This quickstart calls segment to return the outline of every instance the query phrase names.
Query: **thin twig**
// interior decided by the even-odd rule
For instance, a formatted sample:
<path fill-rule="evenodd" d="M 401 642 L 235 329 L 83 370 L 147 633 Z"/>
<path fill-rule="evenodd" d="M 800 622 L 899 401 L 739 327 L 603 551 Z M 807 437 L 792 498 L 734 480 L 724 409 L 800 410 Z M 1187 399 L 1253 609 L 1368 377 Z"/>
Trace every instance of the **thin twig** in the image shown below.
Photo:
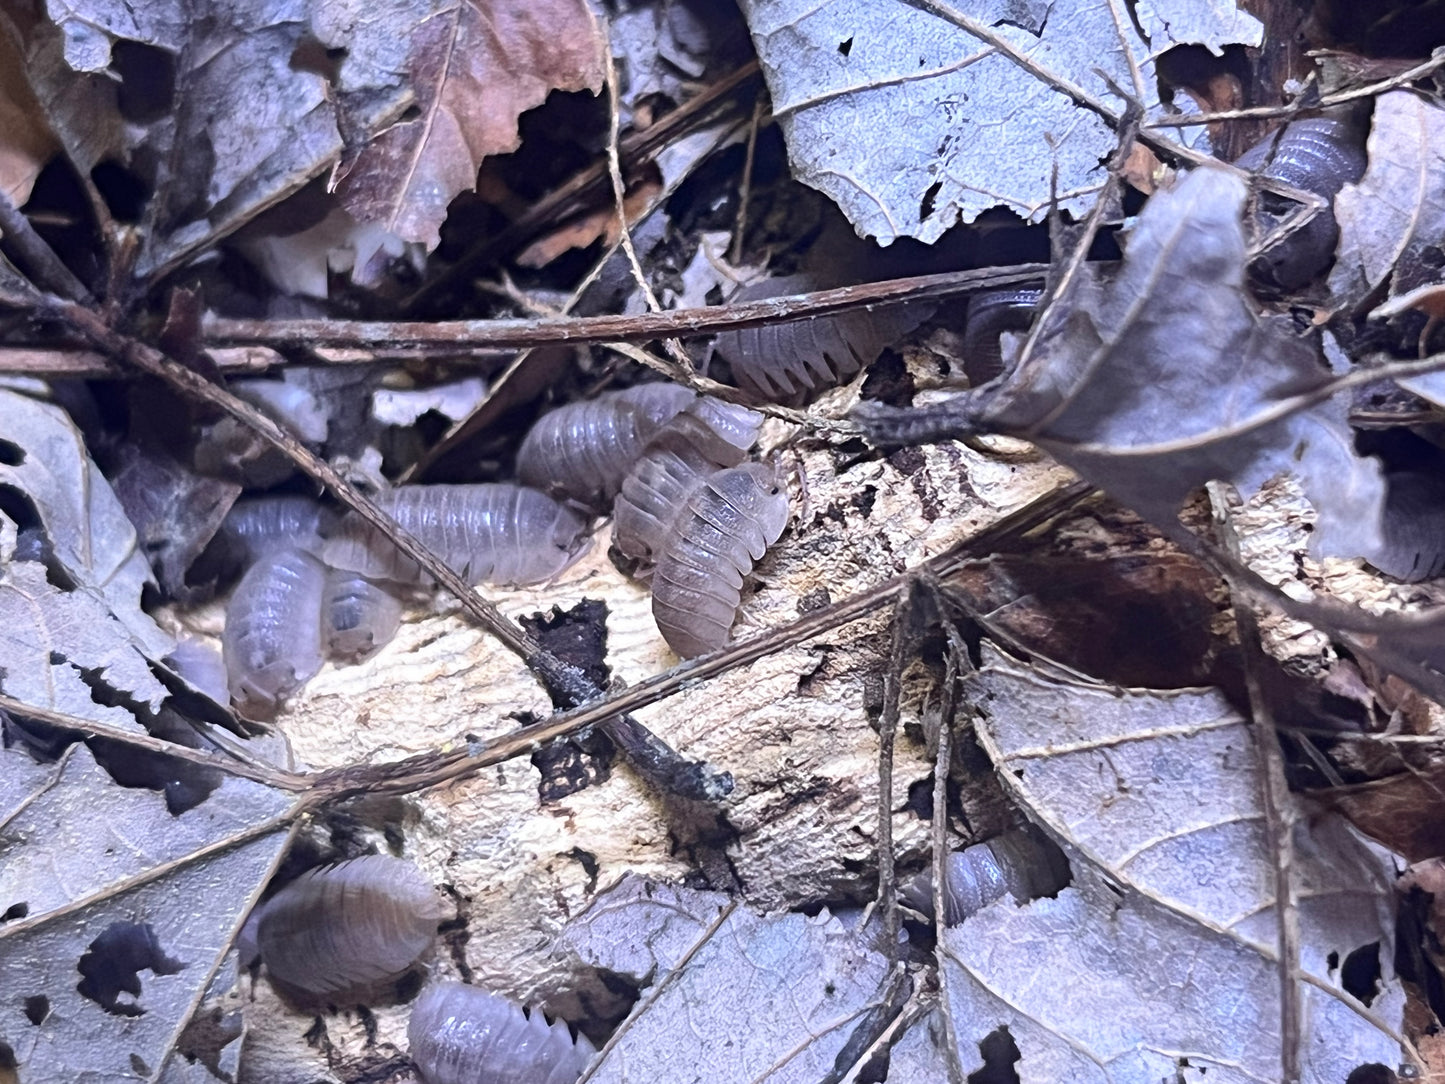
<path fill-rule="evenodd" d="M 649 341 L 670 336 L 702 336 L 726 330 L 813 319 L 871 305 L 948 297 L 981 289 L 1040 281 L 1049 271 L 1047 264 L 1026 264 L 1000 268 L 985 268 L 904 278 L 738 303 L 632 315 L 500 320 L 473 320 L 422 322 L 352 321 L 327 319 L 255 320 L 209 317 L 203 324 L 204 345 L 260 344 L 295 347 L 348 347 L 375 351 L 402 348 L 434 351 L 449 357 L 465 350 Z"/>
<path fill-rule="evenodd" d="M 747 139 L 744 162 L 739 185 L 739 204 L 729 258 L 732 265 L 739 266 L 743 258 L 752 176 L 754 169 L 757 140 L 762 118 L 766 110 L 765 101 L 760 97 L 755 105 Z"/>
<path fill-rule="evenodd" d="M 10 243 L 22 269 L 43 289 L 73 301 L 92 303 L 92 298 L 88 290 L 52 249 L 35 231 L 28 218 L 18 210 L 8 193 L 0 187 L 0 235 Z"/>
<path fill-rule="evenodd" d="M 893 613 L 891 647 L 883 678 L 883 706 L 879 722 L 878 786 L 876 851 L 877 855 L 877 904 L 882 914 L 882 944 L 890 959 L 896 959 L 899 928 L 896 863 L 893 842 L 893 783 L 895 742 L 901 707 L 901 679 L 907 647 L 907 635 L 913 612 L 911 589 L 900 594 Z"/>
<path fill-rule="evenodd" d="M 1194 126 L 1233 120 L 1282 118 L 1288 120 L 1352 101 L 1373 97 L 1429 75 L 1445 64 L 1445 48 L 1436 48 L 1430 59 L 1392 77 L 1346 90 L 1323 95 L 1316 101 L 1307 103 L 1295 102 L 1280 106 L 1262 106 L 1203 113 L 1181 114 L 1146 122 L 1142 126 L 1147 129 Z"/>
<path fill-rule="evenodd" d="M 1296 1084 L 1301 1078 L 1302 1032 L 1302 1003 L 1300 949 L 1300 926 L 1294 886 L 1294 828 L 1297 811 L 1289 795 L 1274 717 L 1263 691 L 1259 666 L 1261 653 L 1259 629 L 1251 604 L 1232 577 L 1228 577 L 1244 666 L 1244 676 L 1250 704 L 1254 740 L 1260 759 L 1261 799 L 1265 815 L 1266 842 L 1272 852 L 1277 936 L 1276 941 L 1280 1004 L 1281 1068 L 1283 1084 Z M 1207 487 L 1216 528 L 1227 552 L 1237 560 L 1241 559 L 1239 540 L 1229 511 L 1227 486 L 1213 481 Z"/>

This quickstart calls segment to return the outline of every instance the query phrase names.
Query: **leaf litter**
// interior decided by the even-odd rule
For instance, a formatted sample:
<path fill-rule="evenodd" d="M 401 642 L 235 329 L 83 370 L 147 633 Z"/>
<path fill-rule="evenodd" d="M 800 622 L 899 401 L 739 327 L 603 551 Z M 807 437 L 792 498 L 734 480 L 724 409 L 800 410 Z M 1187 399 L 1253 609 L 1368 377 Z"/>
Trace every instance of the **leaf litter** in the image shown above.
<path fill-rule="evenodd" d="M 1190 680 L 1234 681 L 1209 590 L 1165 620 L 1209 627 L 1195 653 L 1132 666 L 1174 691 L 1119 690 L 995 656 L 964 686 L 986 709 L 948 784 L 925 778 L 933 743 L 947 734 L 933 631 L 900 676 L 881 676 L 877 621 L 843 636 L 834 618 L 891 572 L 932 562 L 1063 473 L 1002 443 L 900 448 L 884 458 L 851 442 L 843 414 L 856 402 L 945 402 L 967 329 L 946 304 L 908 335 L 862 336 L 865 373 L 768 432 L 767 449 L 795 461 L 800 515 L 745 604 L 741 625 L 768 647 L 729 649 L 712 686 L 673 673 L 631 585 L 600 557 L 543 590 L 466 604 L 496 632 L 514 617 L 574 666 L 683 697 L 642 717 L 736 770 L 741 789 L 715 812 L 655 801 L 590 734 L 509 765 L 483 755 L 514 726 L 567 702 L 453 616 L 411 612 L 397 642 L 364 667 L 328 669 L 282 722 L 323 772 L 307 781 L 265 769 L 255 741 L 225 741 L 255 782 L 206 764 L 199 789 L 167 767 L 166 740 L 216 753 L 214 727 L 236 723 L 162 667 L 176 626 L 215 636 L 216 611 L 168 609 L 152 620 L 150 560 L 170 598 L 237 487 L 179 470 L 175 517 L 145 470 L 116 474 L 123 510 L 62 410 L 7 391 L 0 412 L 8 721 L 0 762 L 2 985 L 37 991 L 0 1009 L 0 1053 L 32 1074 L 177 1079 L 388 1079 L 405 1072 L 405 1001 L 304 1017 L 266 986 L 236 985 L 224 949 L 272 873 L 301 811 L 319 811 L 278 881 L 328 860 L 403 848 L 458 902 L 458 920 L 430 967 L 529 1001 L 606 1041 L 594 1079 L 942 1079 L 980 1071 L 1027 1080 L 1276 1079 L 1283 1063 L 1274 858 L 1262 835 L 1256 739 L 1225 695 Z M 608 5 L 617 72 L 614 180 L 624 216 L 570 170 L 602 148 L 583 94 L 604 81 L 594 11 L 581 4 L 299 2 L 255 14 L 178 1 L 135 11 L 91 0 L 27 21 L 6 13 L 36 102 L 96 208 L 116 197 L 91 172 L 120 163 L 147 193 L 137 255 L 102 211 L 85 285 L 105 300 L 92 321 L 50 302 L 0 331 L 44 359 L 48 321 L 133 362 L 148 337 L 207 373 L 205 324 L 150 326 L 167 271 L 205 281 L 208 307 L 227 316 L 314 314 L 322 326 L 458 301 L 471 319 L 569 306 L 620 313 L 727 293 L 739 267 L 774 267 L 773 294 L 832 209 L 810 205 L 778 166 L 784 145 L 797 177 L 833 198 L 854 227 L 927 266 L 905 238 L 938 241 L 959 220 L 983 254 L 1003 221 L 1082 211 L 1110 184 L 1108 158 L 1132 124 L 1171 166 L 1200 159 L 1204 129 L 1181 127 L 1178 146 L 1149 133 L 1184 101 L 1165 60 L 1176 46 L 1232 55 L 1261 42 L 1261 23 L 1227 3 L 1100 5 L 1067 15 L 1049 2 L 743 7 L 783 131 L 745 96 L 672 131 L 697 87 L 717 77 L 742 21 L 683 1 Z M 1357 389 L 1366 374 L 1332 346 L 1329 366 L 1309 325 L 1326 303 L 1307 290 L 1287 318 L 1247 298 L 1246 183 L 1220 166 L 1166 182 L 1119 232 L 1112 198 L 1099 211 L 1125 262 L 1054 268 L 1055 294 L 1011 373 L 941 410 L 966 428 L 1026 437 L 1197 552 L 1195 487 L 1219 478 L 1314 538 L 1277 556 L 1302 570 L 1267 599 L 1331 633 L 1318 658 L 1278 644 L 1297 681 L 1337 681 L 1350 650 L 1365 713 L 1387 704 L 1376 662 L 1441 693 L 1438 616 L 1388 620 L 1295 592 L 1325 559 L 1369 557 L 1427 580 L 1407 606 L 1434 601 L 1425 546 L 1395 565 L 1378 543 L 1396 453 L 1360 443 L 1338 377 Z M 407 367 L 329 376 L 325 366 L 377 360 L 373 350 L 314 350 L 275 323 L 248 363 L 290 365 L 329 423 L 301 444 L 259 443 L 241 425 L 266 425 L 219 390 L 152 364 L 252 443 L 248 488 L 304 489 L 293 465 L 355 501 L 316 453 L 368 488 L 417 468 L 440 420 L 472 441 L 467 478 L 506 476 L 514 417 L 636 379 L 602 350 L 561 351 L 524 381 L 449 339 L 446 325 L 374 325 Z M 1306 1080 L 1341 1080 L 1360 1064 L 1399 1062 L 1403 989 L 1393 972 L 1392 860 L 1313 808 L 1294 822 Z M 1434 156 L 1415 164 L 1400 151 L 1436 120 L 1427 98 L 1397 90 L 1378 98 L 1367 176 L 1334 202 L 1345 235 L 1328 302 L 1348 353 L 1361 357 L 1429 312 L 1432 213 L 1426 200 L 1382 214 L 1405 172 L 1427 188 Z M 1070 849 L 1075 881 L 1052 898 L 996 903 L 958 927 L 884 946 L 866 904 L 879 847 L 919 864 L 929 785 L 942 792 L 936 846 L 992 837 L 1022 811 Z M 1071 608 L 1067 586 L 1029 590 L 1054 565 L 1030 554 L 970 570 L 1012 646 L 1043 655 L 1149 587 L 1104 592 Z M 1048 526 L 1159 593 L 1170 591 L 1166 540 L 1093 511 Z M 880 682 L 906 687 L 891 808 L 868 781 Z M 204 1020 L 240 1020 L 197 1062 L 181 1029 L 204 997 Z M 1384 296 L 1392 324 L 1356 341 L 1338 315 Z M 13 175 L 21 198 L 48 146 L 22 125 Z M 688 381 L 684 354 L 624 354 Z M 219 427 L 207 421 L 198 447 L 230 470 Z M 142 69 L 175 76 L 157 99 L 137 98 Z M 628 865 L 711 892 L 636 878 L 605 888 Z M 87 214 L 28 212 L 69 258 L 54 223 Z M 804 251 L 800 268 L 865 279 Z M 368 783 L 421 793 L 394 806 Z M 1412 815 L 1435 800 L 1395 791 Z M 1298 482 L 1309 504 L 1273 505 Z M 1312 763 L 1349 759 L 1326 740 Z"/>

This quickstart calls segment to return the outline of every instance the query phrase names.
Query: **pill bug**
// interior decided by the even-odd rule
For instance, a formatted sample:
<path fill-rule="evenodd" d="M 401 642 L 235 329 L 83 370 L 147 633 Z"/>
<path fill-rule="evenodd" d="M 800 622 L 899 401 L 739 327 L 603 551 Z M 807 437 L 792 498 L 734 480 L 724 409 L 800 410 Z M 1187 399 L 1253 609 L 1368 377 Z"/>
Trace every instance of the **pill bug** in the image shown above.
<path fill-rule="evenodd" d="M 780 536 L 788 521 L 788 499 L 776 469 L 770 464 L 750 463 L 713 473 L 691 498 L 683 515 L 674 522 L 659 557 L 652 579 L 652 609 L 659 630 L 670 647 L 681 657 L 690 658 L 725 646 L 740 603 L 743 582 L 755 563 Z"/>
<path fill-rule="evenodd" d="M 457 982 L 435 982 L 426 987 L 413 1005 L 407 1030 L 410 1055 L 428 1084 L 574 1084 L 596 1051 L 584 1035 L 573 1038 L 566 1023 L 560 1020 L 548 1024 L 542 1014 L 481 989 Z"/>
<path fill-rule="evenodd" d="M 1418 471 L 1395 471 L 1385 475 L 1386 495 L 1382 521 L 1383 546 L 1369 561 L 1376 569 L 1403 582 L 1412 583 L 1434 578 L 1445 572 L 1445 479 L 1437 474 Z"/>
<path fill-rule="evenodd" d="M 302 549 L 320 551 L 320 535 L 330 521 L 331 515 L 317 500 L 301 495 L 268 495 L 238 500 L 229 510 L 215 536 L 194 564 L 188 577 L 193 582 L 199 583 L 217 579 L 229 579 L 240 574 L 263 553 L 280 548 Z"/>
<path fill-rule="evenodd" d="M 1368 165 L 1365 144 L 1368 112 L 1357 106 L 1293 122 L 1253 146 L 1236 160 L 1235 165 L 1315 194 L 1331 203 L 1344 185 L 1358 181 Z M 1300 228 L 1258 255 L 1250 264 L 1249 273 L 1260 286 L 1285 291 L 1298 289 L 1314 279 L 1332 263 L 1339 233 L 1332 207 L 1328 205 Z M 1268 192 L 1261 192 L 1255 221 L 1262 235 L 1298 209 L 1298 204 Z"/>
<path fill-rule="evenodd" d="M 271 976 L 285 985 L 320 995 L 353 990 L 385 981 L 406 971 L 433 944 L 438 922 L 448 914 L 438 893 L 414 863 L 385 855 L 369 855 L 304 872 L 264 904 L 254 926 L 255 948 Z"/>
<path fill-rule="evenodd" d="M 1001 338 L 1005 332 L 1026 332 L 1032 324 L 1043 291 L 1035 286 L 988 291 L 974 295 L 969 301 L 962 346 L 963 366 L 971 386 L 977 387 L 1001 375 L 1005 368 Z"/>
<path fill-rule="evenodd" d="M 402 601 L 394 592 L 355 573 L 328 570 L 322 606 L 322 624 L 328 658 L 345 663 L 357 663 L 368 657 L 392 639 L 400 625 Z"/>
<path fill-rule="evenodd" d="M 718 334 L 713 351 L 729 363 L 738 386 L 751 390 L 767 401 L 788 402 L 847 380 L 876 359 L 882 351 L 919 326 L 930 316 L 934 306 L 915 303 L 845 311 L 837 315 L 781 324 L 731 330 Z M 819 281 L 809 275 L 797 275 L 771 279 L 739 290 L 737 300 L 750 301 L 819 289 Z"/>
<path fill-rule="evenodd" d="M 526 435 L 517 454 L 517 476 L 521 482 L 561 499 L 571 499 L 593 509 L 605 509 L 620 490 L 623 479 L 657 431 L 696 398 L 695 393 L 674 384 L 656 383 L 610 393 L 555 409 L 539 418 Z"/>
<path fill-rule="evenodd" d="M 174 650 L 163 660 L 190 684 L 221 704 L 227 703 L 229 699 L 229 683 L 225 661 L 219 652 L 209 644 L 194 637 L 186 637 L 179 640 Z"/>
<path fill-rule="evenodd" d="M 505 483 L 403 486 L 376 496 L 378 505 L 468 582 L 513 586 L 542 582 L 563 571 L 585 551 L 587 522 L 576 512 L 536 489 Z M 346 516 L 328 539 L 322 553 L 327 564 L 334 569 L 354 572 L 375 581 L 415 584 L 423 580 L 421 569 L 378 530 L 354 515 Z"/>
<path fill-rule="evenodd" d="M 281 549 L 264 554 L 243 576 L 228 603 L 222 643 L 231 697 L 243 713 L 263 718 L 273 714 L 277 703 L 297 690 L 319 670 L 322 663 L 320 612 L 326 577 L 325 568 L 310 554 L 296 549 Z"/>
<path fill-rule="evenodd" d="M 945 858 L 945 925 L 954 926 L 1007 894 L 1021 903 L 1045 896 L 1053 896 L 1070 882 L 1068 859 L 1053 842 L 1032 828 L 1008 832 L 992 840 L 952 852 Z M 925 916 L 933 917 L 933 882 L 931 869 L 907 881 L 899 889 L 902 902 Z"/>
<path fill-rule="evenodd" d="M 613 543 L 623 556 L 642 562 L 651 562 L 661 548 L 670 526 L 712 472 L 741 464 L 756 438 L 763 417 L 755 411 L 708 397 L 700 397 L 661 429 L 624 480 L 621 493 L 614 507 Z"/>

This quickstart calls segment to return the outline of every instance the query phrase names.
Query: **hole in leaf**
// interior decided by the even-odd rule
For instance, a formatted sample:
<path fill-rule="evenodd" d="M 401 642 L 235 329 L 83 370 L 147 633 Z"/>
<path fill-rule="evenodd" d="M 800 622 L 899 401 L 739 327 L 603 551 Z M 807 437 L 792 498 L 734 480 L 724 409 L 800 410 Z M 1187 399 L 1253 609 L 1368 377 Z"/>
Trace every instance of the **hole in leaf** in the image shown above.
<path fill-rule="evenodd" d="M 49 999 L 44 995 L 32 995 L 25 998 L 24 1003 L 24 1012 L 26 1017 L 32 1025 L 40 1025 L 48 1016 L 50 1009 Z"/>
<path fill-rule="evenodd" d="M 132 40 L 120 39 L 113 44 L 111 50 L 111 69 L 121 78 L 117 92 L 117 104 L 125 119 L 140 124 L 148 124 L 170 113 L 174 96 L 176 69 L 175 55 L 167 50 Z"/>
<path fill-rule="evenodd" d="M 935 209 L 935 201 L 941 189 L 941 181 L 935 181 L 925 192 L 921 201 L 919 215 L 920 221 L 926 221 L 933 213 Z"/>
<path fill-rule="evenodd" d="M 0 440 L 0 464 L 14 466 L 24 463 L 25 459 L 25 454 L 22 448 L 13 442 L 5 440 Z"/>
<path fill-rule="evenodd" d="M 125 223 L 135 223 L 141 220 L 150 192 L 149 188 L 142 179 L 120 164 L 112 161 L 101 161 L 91 171 L 91 179 L 116 220 Z"/>
<path fill-rule="evenodd" d="M 968 1084 L 1020 1084 L 1019 1077 L 1013 1066 L 1020 1060 L 1021 1055 L 1007 1027 L 1000 1026 L 981 1040 L 978 1045 L 984 1064 L 982 1068 L 969 1075 L 967 1079 Z"/>
<path fill-rule="evenodd" d="M 27 917 L 29 912 L 28 903 L 23 901 L 11 905 L 2 913 L 0 913 L 0 922 L 8 922 Z"/>
<path fill-rule="evenodd" d="M 1380 961 L 1380 946 L 1377 941 L 1354 950 L 1346 957 L 1340 970 L 1340 981 L 1345 990 L 1368 1007 L 1380 991 L 1381 970 Z"/>
<path fill-rule="evenodd" d="M 1346 1079 L 1346 1084 L 1397 1084 L 1399 1079 L 1395 1072 L 1383 1064 L 1377 1063 L 1367 1063 L 1354 1068 Z"/>
<path fill-rule="evenodd" d="M 850 54 L 854 39 L 851 37 L 840 43 L 837 48 L 840 55 L 846 57 Z"/>
<path fill-rule="evenodd" d="M 139 972 L 150 969 L 155 975 L 174 975 L 187 965 L 169 957 L 163 949 L 152 926 L 147 923 L 113 922 L 91 944 L 76 966 L 83 978 L 77 985 L 77 991 L 114 1015 L 139 1016 L 146 1011 L 134 1000 L 120 1001 L 120 995 L 129 994 L 132 999 L 139 999 L 143 990 Z"/>
<path fill-rule="evenodd" d="M 18 1068 L 18 1064 L 14 1054 L 13 1048 L 7 1043 L 0 1041 L 0 1071 L 12 1071 Z"/>

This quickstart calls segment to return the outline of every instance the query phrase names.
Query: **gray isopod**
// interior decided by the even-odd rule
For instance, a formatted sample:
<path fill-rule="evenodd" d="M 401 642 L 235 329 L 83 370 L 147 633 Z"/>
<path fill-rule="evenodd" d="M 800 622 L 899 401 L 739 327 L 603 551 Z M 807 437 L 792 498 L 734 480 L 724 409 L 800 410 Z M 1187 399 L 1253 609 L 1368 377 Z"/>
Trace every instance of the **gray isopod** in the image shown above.
<path fill-rule="evenodd" d="M 910 304 L 851 310 L 832 316 L 727 331 L 717 335 L 714 350 L 729 363 L 737 382 L 769 401 L 793 401 L 817 390 L 843 383 L 875 360 L 883 350 L 919 326 L 932 313 L 933 305 Z M 740 292 L 737 300 L 753 300 L 815 290 L 819 285 L 811 276 L 799 275 L 772 279 Z"/>
<path fill-rule="evenodd" d="M 624 480 L 621 493 L 614 507 L 613 541 L 619 552 L 638 561 L 652 562 L 660 552 L 672 523 L 680 516 L 689 499 L 715 470 L 739 465 L 756 439 L 763 417 L 755 411 L 708 397 L 699 398 L 662 428 Z"/>
<path fill-rule="evenodd" d="M 518 485 L 495 484 L 405 486 L 377 495 L 376 503 L 469 583 L 487 582 L 508 587 L 543 582 L 570 566 L 587 549 L 587 524 L 582 516 L 535 489 Z M 322 555 L 331 568 L 357 573 L 372 580 L 415 585 L 423 579 L 421 568 L 372 526 L 353 514 L 346 517 L 327 541 Z"/>
<path fill-rule="evenodd" d="M 322 667 L 320 614 L 326 574 L 320 562 L 308 553 L 290 548 L 267 552 L 250 567 L 237 586 L 228 605 L 222 643 L 232 699 L 243 713 L 263 718 L 274 714 L 277 703 L 297 690 Z"/>
<path fill-rule="evenodd" d="M 677 654 L 687 659 L 719 648 L 726 644 L 741 601 L 741 587 L 754 564 L 781 535 L 788 521 L 788 497 L 775 468 L 769 464 L 749 463 L 712 474 L 690 499 L 683 514 L 674 522 L 652 578 L 653 614 L 663 638 Z"/>
<path fill-rule="evenodd" d="M 956 925 L 1007 894 L 1021 903 L 1044 896 L 1053 896 L 1070 882 L 1068 859 L 1054 843 L 1036 829 L 1009 831 L 994 839 L 952 852 L 945 857 L 945 925 Z M 930 869 L 904 883 L 899 892 L 903 902 L 925 916 L 933 916 L 933 877 Z"/>
<path fill-rule="evenodd" d="M 574 1084 L 596 1051 L 583 1035 L 574 1040 L 565 1021 L 548 1024 L 542 1014 L 479 988 L 457 982 L 438 982 L 428 985 L 414 1003 L 408 1025 L 409 1051 L 427 1084 Z"/>
<path fill-rule="evenodd" d="M 697 397 L 693 392 L 671 383 L 655 383 L 603 394 L 595 398 L 562 406 L 540 417 L 525 436 L 516 460 L 519 481 L 561 499 L 570 499 L 594 509 L 604 510 L 618 493 L 625 476 L 656 432 Z"/>
<path fill-rule="evenodd" d="M 438 922 L 448 914 L 438 893 L 413 862 L 384 855 L 371 855 L 308 871 L 290 883 L 264 904 L 255 925 L 255 943 L 267 971 L 283 984 L 312 993 L 327 994 L 365 987 L 398 976 L 418 960 L 434 941 Z"/>
<path fill-rule="evenodd" d="M 322 621 L 328 658 L 344 663 L 358 663 L 373 654 L 394 637 L 400 625 L 402 601 L 393 591 L 358 574 L 329 569 L 322 607 Z"/>

